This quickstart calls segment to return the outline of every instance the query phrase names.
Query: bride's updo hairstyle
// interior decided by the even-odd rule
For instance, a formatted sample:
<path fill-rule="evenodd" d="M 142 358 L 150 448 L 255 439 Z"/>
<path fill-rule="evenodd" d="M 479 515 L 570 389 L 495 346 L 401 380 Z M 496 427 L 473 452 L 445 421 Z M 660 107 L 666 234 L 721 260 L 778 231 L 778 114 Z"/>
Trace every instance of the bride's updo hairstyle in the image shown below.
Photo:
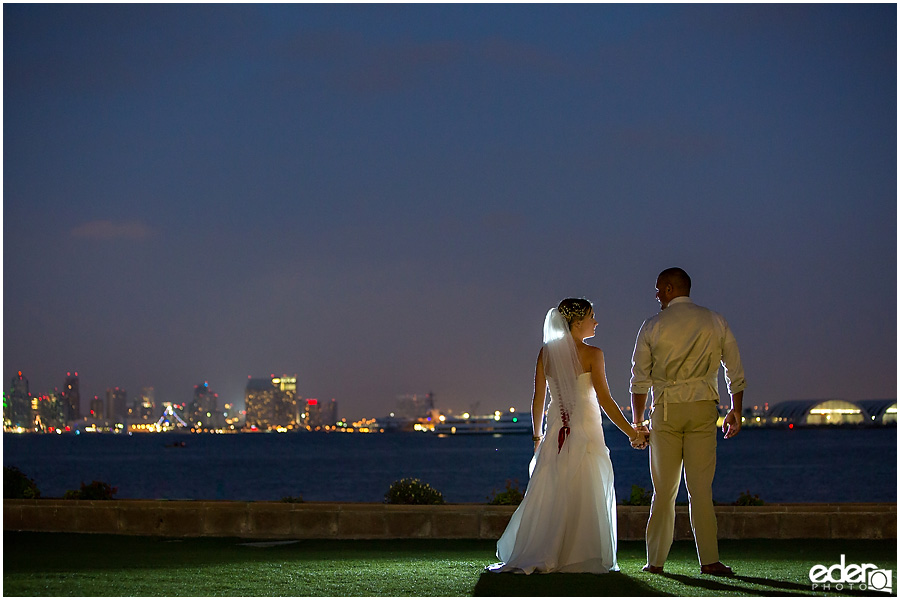
<path fill-rule="evenodd" d="M 592 305 L 590 301 L 584 298 L 568 298 L 560 302 L 557 308 L 560 313 L 565 319 L 570 330 L 575 322 L 582 320 L 588 316 L 592 309 Z"/>

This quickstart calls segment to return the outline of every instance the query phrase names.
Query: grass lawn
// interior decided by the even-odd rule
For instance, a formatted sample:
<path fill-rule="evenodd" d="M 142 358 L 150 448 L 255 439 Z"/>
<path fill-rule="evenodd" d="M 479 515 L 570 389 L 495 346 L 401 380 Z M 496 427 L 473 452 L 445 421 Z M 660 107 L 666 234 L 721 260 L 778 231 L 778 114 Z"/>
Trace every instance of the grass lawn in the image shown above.
<path fill-rule="evenodd" d="M 675 542 L 664 575 L 650 575 L 639 571 L 644 562 L 643 542 L 620 542 L 618 556 L 621 572 L 604 575 L 573 574 L 521 575 L 483 573 L 483 566 L 495 562 L 493 541 L 457 540 L 302 540 L 291 543 L 261 542 L 232 538 L 193 538 L 183 539 L 81 534 L 4 532 L 3 596 L 545 596 L 625 596 L 826 595 L 811 589 L 808 571 L 815 564 L 831 565 L 840 561 L 840 554 L 846 554 L 846 563 L 873 563 L 896 574 L 897 540 L 877 541 L 853 540 L 722 540 L 719 548 L 724 561 L 736 568 L 736 578 L 700 576 L 692 542 Z M 846 589 L 830 593 L 837 596 L 865 595 Z"/>

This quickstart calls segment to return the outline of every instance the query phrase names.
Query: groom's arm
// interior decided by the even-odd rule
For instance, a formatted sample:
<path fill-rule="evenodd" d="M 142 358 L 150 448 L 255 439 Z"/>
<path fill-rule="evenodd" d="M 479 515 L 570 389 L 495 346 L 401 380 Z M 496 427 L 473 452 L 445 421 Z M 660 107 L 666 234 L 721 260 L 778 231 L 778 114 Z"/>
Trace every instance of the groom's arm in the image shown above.
<path fill-rule="evenodd" d="M 644 421 L 644 414 L 648 393 L 632 393 L 631 396 L 632 418 L 632 423 L 638 424 Z"/>
<path fill-rule="evenodd" d="M 651 387 L 651 380 L 650 375 L 652 368 L 652 362 L 647 322 L 645 321 L 640 330 L 636 339 L 632 360 L 632 370 L 630 384 L 632 415 L 632 423 L 638 424 L 644 421 L 644 413 L 648 394 Z"/>

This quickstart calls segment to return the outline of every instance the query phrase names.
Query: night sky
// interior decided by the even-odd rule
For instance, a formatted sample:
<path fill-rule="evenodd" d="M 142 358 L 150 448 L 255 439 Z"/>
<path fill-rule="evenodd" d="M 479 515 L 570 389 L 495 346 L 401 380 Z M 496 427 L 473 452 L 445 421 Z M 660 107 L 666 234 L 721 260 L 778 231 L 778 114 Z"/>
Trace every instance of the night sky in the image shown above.
<path fill-rule="evenodd" d="M 693 300 L 725 315 L 740 345 L 748 384 L 744 406 L 804 398 L 895 398 L 897 377 L 897 5 L 48 5 L 4 4 L 3 386 L 21 369 L 37 395 L 62 386 L 67 371 L 79 371 L 83 406 L 115 385 L 136 396 L 144 385 L 155 387 L 157 401 L 185 402 L 204 380 L 227 402 L 242 404 L 246 378 L 295 373 L 302 396 L 337 400 L 342 418 L 386 415 L 401 394 L 434 392 L 437 407 L 459 410 L 529 409 L 544 314 L 567 295 L 592 299 L 599 324 L 593 343 L 605 351 L 610 388 L 619 404 L 627 404 L 631 352 L 641 321 L 657 312 L 654 281 L 661 269 L 680 265 L 693 277 Z"/>

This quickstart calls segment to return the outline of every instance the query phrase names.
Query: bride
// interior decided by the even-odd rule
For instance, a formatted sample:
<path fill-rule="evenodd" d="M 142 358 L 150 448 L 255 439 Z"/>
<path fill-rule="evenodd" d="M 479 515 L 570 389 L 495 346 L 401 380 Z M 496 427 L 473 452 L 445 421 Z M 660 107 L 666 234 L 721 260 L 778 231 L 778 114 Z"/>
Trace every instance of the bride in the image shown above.
<path fill-rule="evenodd" d="M 590 301 L 583 299 L 567 299 L 548 312 L 544 325 L 544 343 L 537 359 L 532 413 L 535 453 L 530 465 L 530 480 L 524 497 L 497 544 L 497 557 L 502 561 L 486 568 L 494 572 L 576 572 L 605 573 L 618 570 L 616 558 L 617 529 L 613 472 L 602 428 L 601 408 L 619 429 L 630 437 L 632 446 L 639 449 L 646 447 L 646 437 L 629 423 L 611 396 L 606 378 L 603 352 L 598 348 L 585 344 L 583 340 L 592 337 L 597 324 Z M 551 394 L 545 437 L 541 436 L 547 387 Z"/>

